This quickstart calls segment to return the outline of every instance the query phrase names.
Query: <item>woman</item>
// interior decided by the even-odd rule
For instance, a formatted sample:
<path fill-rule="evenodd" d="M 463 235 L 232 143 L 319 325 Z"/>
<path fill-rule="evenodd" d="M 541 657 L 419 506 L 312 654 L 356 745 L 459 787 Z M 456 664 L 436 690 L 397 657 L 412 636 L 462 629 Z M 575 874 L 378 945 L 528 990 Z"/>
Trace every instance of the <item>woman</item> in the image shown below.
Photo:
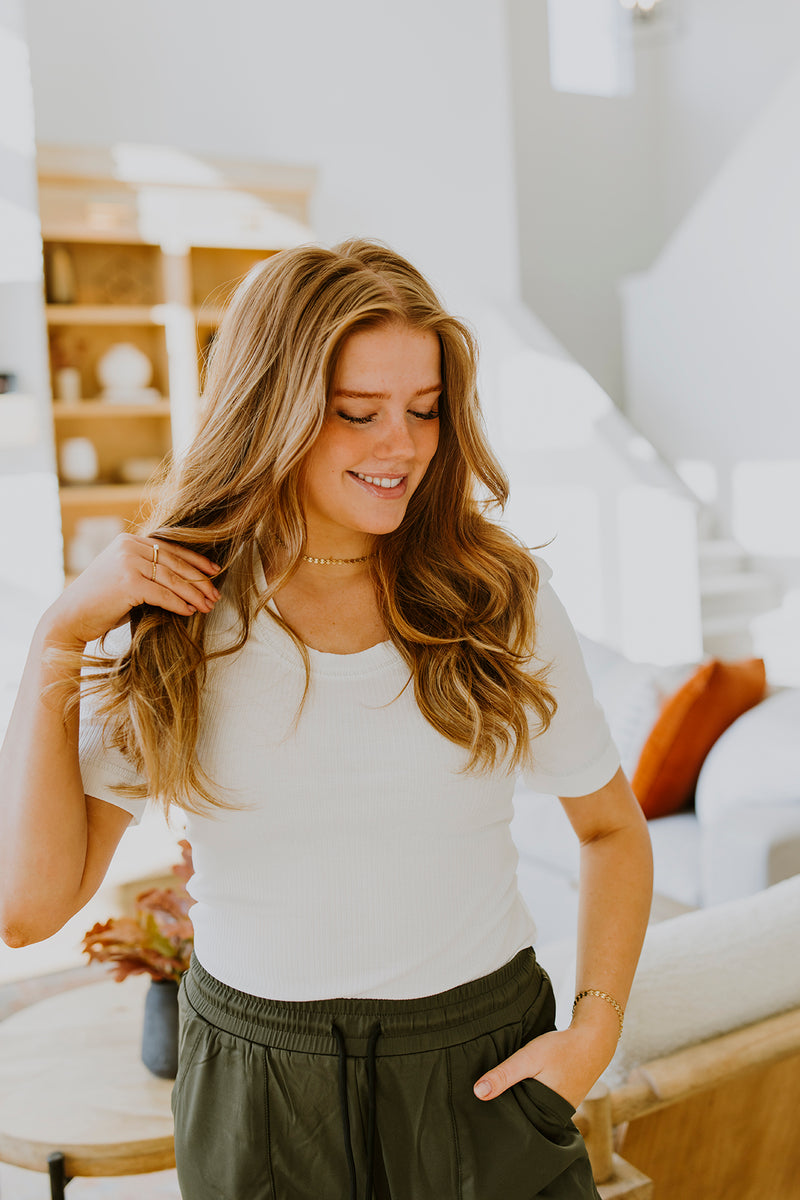
<path fill-rule="evenodd" d="M 191 881 L 196 958 L 181 990 L 182 1060 L 173 1095 L 179 1179 L 186 1200 L 378 1196 L 382 1200 L 473 1200 L 596 1197 L 584 1144 L 570 1117 L 613 1054 L 650 907 L 651 863 L 646 827 L 589 684 L 573 629 L 548 581 L 549 568 L 483 515 L 487 503 L 504 504 L 507 483 L 485 440 L 478 407 L 474 341 L 412 266 L 382 245 L 353 240 L 330 251 L 310 246 L 283 252 L 252 271 L 231 302 L 212 353 L 202 427 L 185 457 L 171 469 L 150 535 L 121 537 L 64 592 L 40 622 L 3 753 L 3 937 L 14 946 L 47 937 L 83 906 L 99 885 L 122 833 L 150 796 L 185 809 L 196 871 Z M 514 777 L 522 771 L 539 791 L 558 794 L 582 846 L 577 1002 L 569 1029 L 555 1032 L 553 991 L 532 950 L 533 922 L 518 893 L 509 824 Z M 88 656 L 94 695 L 83 699 L 80 734 L 76 698 L 86 647 L 119 626 L 117 647 Z"/>

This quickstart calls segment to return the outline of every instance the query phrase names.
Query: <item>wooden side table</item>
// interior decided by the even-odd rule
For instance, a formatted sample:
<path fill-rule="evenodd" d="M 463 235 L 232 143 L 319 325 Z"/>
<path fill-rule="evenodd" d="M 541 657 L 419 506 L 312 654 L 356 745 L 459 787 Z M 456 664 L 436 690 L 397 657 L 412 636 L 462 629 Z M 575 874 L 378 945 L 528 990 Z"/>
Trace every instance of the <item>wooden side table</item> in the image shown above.
<path fill-rule="evenodd" d="M 122 982 L 93 983 L 23 1009 L 0 1023 L 0 1161 L 50 1175 L 52 1200 L 63 1200 L 65 1184 L 74 1176 L 115 1176 L 145 1173 L 175 1167 L 171 1102 L 172 1082 L 152 1076 L 140 1059 L 141 1032 L 148 977 L 135 977 Z"/>

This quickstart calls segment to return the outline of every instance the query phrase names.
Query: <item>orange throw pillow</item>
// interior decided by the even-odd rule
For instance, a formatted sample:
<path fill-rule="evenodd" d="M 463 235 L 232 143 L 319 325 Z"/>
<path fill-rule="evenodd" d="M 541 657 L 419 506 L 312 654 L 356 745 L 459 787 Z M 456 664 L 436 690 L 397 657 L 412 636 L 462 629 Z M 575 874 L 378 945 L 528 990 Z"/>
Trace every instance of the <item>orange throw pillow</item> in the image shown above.
<path fill-rule="evenodd" d="M 765 665 L 762 658 L 731 662 L 713 659 L 702 664 L 688 681 L 666 701 L 642 751 L 631 784 L 647 818 L 664 816 L 678 811 L 690 801 L 704 760 L 717 739 L 738 717 L 763 699 L 766 689 Z"/>

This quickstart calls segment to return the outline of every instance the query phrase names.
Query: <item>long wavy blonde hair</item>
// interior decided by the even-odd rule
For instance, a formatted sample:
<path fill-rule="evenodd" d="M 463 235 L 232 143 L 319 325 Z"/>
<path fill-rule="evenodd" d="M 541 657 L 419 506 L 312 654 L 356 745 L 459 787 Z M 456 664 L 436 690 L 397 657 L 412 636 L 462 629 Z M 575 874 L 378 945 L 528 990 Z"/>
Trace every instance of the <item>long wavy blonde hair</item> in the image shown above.
<path fill-rule="evenodd" d="M 268 603 L 297 569 L 307 539 L 302 500 L 302 463 L 323 427 L 339 352 L 351 332 L 399 323 L 437 335 L 440 344 L 443 391 L 439 402 L 440 432 L 437 450 L 396 531 L 378 537 L 370 569 L 382 618 L 390 638 L 408 665 L 418 707 L 435 730 L 467 751 L 466 770 L 517 769 L 532 762 L 531 715 L 546 729 L 557 707 L 542 667 L 532 670 L 538 573 L 532 554 L 485 514 L 488 506 L 504 506 L 509 485 L 486 440 L 476 391 L 477 349 L 468 327 L 445 311 L 430 285 L 411 264 L 380 243 L 353 239 L 328 250 L 308 245 L 275 254 L 253 269 L 235 292 L 223 317 L 208 366 L 201 427 L 187 452 L 168 469 L 148 534 L 193 548 L 223 567 L 215 582 L 233 601 L 239 616 L 238 639 L 213 651 L 205 645 L 206 614 L 185 617 L 145 605 L 131 612 L 131 644 L 120 657 L 93 657 L 84 678 L 99 695 L 98 713 L 105 718 L 107 736 L 145 776 L 146 787 L 119 789 L 199 812 L 231 806 L 198 763 L 197 744 L 202 691 L 209 660 L 242 648 L 256 614 L 266 611 L 294 639 L 309 676 L 309 656 L 301 640 Z M 259 556 L 267 583 L 266 591 L 256 583 Z"/>

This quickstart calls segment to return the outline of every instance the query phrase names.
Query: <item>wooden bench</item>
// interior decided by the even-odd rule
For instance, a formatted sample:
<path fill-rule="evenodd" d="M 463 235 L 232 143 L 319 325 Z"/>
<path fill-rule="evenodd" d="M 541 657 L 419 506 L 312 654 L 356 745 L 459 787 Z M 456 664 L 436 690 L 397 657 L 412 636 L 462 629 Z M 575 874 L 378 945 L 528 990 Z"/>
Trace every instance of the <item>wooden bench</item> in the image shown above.
<path fill-rule="evenodd" d="M 625 1083 L 612 1089 L 598 1083 L 579 1109 L 575 1119 L 585 1138 L 602 1200 L 791 1200 L 800 1200 L 800 1143 L 797 1114 L 800 1109 L 800 1007 L 651 1061 L 636 1068 Z"/>

